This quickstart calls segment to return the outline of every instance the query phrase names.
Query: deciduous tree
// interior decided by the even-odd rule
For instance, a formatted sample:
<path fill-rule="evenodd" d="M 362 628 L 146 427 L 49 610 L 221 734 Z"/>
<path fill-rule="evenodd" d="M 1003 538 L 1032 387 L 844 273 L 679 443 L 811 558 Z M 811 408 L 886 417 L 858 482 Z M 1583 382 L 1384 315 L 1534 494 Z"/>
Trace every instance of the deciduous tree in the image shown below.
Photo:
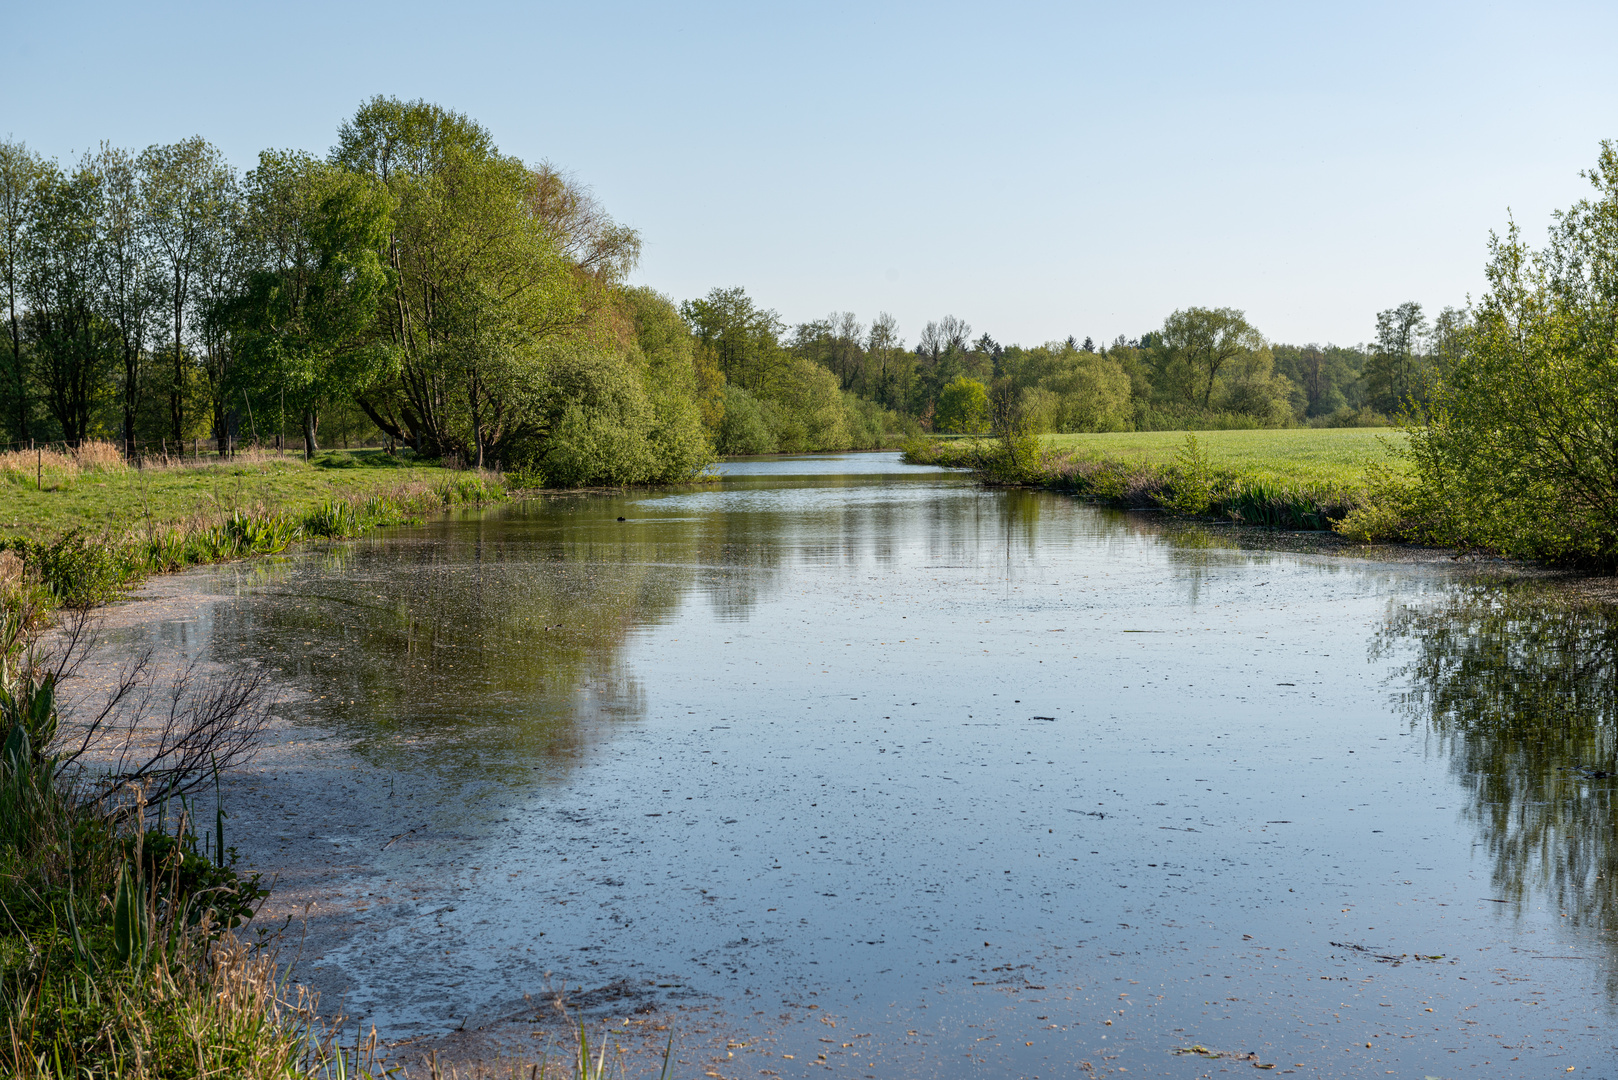
<path fill-rule="evenodd" d="M 186 434 L 185 389 L 189 380 L 186 326 L 196 307 L 197 282 L 209 258 L 216 257 L 222 245 L 220 234 L 229 227 L 229 206 L 235 195 L 235 175 L 218 150 L 199 135 L 174 144 L 151 146 L 139 158 L 144 204 L 145 229 L 163 276 L 163 304 L 170 337 L 170 435 L 181 446 Z"/>
<path fill-rule="evenodd" d="M 28 395 L 24 356 L 24 332 L 22 317 L 27 312 L 23 295 L 26 272 L 27 236 L 37 208 L 40 182 L 46 171 L 45 162 L 22 143 L 0 140 L 0 285 L 5 291 L 9 364 L 8 380 L 13 398 L 13 416 L 9 418 L 16 439 L 27 440 L 30 434 Z"/>

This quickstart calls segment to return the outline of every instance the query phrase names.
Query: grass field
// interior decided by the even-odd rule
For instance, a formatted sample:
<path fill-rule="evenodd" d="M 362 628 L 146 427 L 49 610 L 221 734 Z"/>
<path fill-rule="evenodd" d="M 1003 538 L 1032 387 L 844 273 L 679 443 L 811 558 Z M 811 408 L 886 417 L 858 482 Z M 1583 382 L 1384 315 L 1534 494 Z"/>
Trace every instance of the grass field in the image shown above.
<path fill-rule="evenodd" d="M 1302 428 L 1210 431 L 1195 433 L 1200 448 L 1212 466 L 1237 469 L 1246 474 L 1268 474 L 1276 479 L 1291 482 L 1357 483 L 1371 464 L 1399 465 L 1396 450 L 1404 446 L 1405 436 L 1399 428 Z M 1049 435 L 1042 440 L 1049 448 L 1083 458 L 1123 460 L 1169 465 L 1185 444 L 1185 433 L 1164 431 Z"/>
<path fill-rule="evenodd" d="M 434 482 L 446 476 L 442 468 L 381 464 L 393 461 L 379 452 L 323 454 L 311 465 L 299 457 L 256 454 L 199 465 L 190 460 L 138 469 L 124 464 L 113 451 L 109 454 L 89 452 L 82 459 L 48 452 L 39 456 L 25 452 L 0 455 L 0 534 L 42 539 L 76 528 L 91 534 L 119 536 L 217 518 L 235 511 L 271 511 L 300 514 L 338 498 L 360 496 L 410 483 Z"/>
<path fill-rule="evenodd" d="M 1010 440 L 917 440 L 905 447 L 908 462 L 971 468 L 984 482 L 1046 488 L 1122 508 L 1161 508 L 1185 516 L 1213 517 L 1273 528 L 1352 531 L 1376 490 L 1388 480 L 1370 473 L 1373 466 L 1387 466 L 1395 475 L 1406 468 L 1400 453 L 1407 437 L 1401 430 L 1382 428 L 1228 430 L 1197 432 L 1194 454 L 1185 431 L 1050 435 Z"/>

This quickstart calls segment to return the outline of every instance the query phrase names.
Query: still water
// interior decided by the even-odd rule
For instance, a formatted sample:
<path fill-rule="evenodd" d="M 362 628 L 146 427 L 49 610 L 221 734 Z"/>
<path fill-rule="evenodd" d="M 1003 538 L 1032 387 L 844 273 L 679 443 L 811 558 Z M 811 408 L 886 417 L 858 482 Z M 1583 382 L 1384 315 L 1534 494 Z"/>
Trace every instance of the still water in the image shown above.
<path fill-rule="evenodd" d="M 289 720 L 347 755 L 314 781 L 327 800 L 316 814 L 237 812 L 257 856 L 325 844 L 346 863 L 327 940 L 304 970 L 343 992 L 348 1011 L 390 1032 L 437 1031 L 522 1012 L 525 992 L 618 984 L 665 1010 L 702 1000 L 773 1036 L 717 1066 L 723 1075 L 1075 1076 L 1114 1072 L 1191 1077 L 1257 1063 L 1312 1076 L 1611 1075 L 1618 985 L 1613 724 L 1618 617 L 1604 605 L 1548 598 L 1545 585 L 1489 584 L 1456 568 L 1238 549 L 1220 535 L 1035 493 L 979 490 L 958 474 L 901 465 L 894 454 L 734 463 L 707 489 L 532 499 L 265 564 L 208 569 L 184 580 L 210 603 L 139 632 L 219 662 L 260 661 L 283 673 Z M 1196 1045 L 1257 1060 L 1175 1054 Z"/>

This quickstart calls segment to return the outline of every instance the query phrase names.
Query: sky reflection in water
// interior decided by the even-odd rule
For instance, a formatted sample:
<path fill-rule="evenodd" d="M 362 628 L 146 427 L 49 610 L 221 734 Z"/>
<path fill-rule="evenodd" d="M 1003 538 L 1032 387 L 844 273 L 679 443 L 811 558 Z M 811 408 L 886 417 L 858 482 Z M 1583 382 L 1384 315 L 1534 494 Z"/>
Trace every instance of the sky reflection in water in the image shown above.
<path fill-rule="evenodd" d="M 282 657 L 288 680 L 310 694 L 299 719 L 353 739 L 368 766 L 423 797 L 408 808 L 364 785 L 377 836 L 422 827 L 371 860 L 375 875 L 429 881 L 419 900 L 360 913 L 366 931 L 318 961 L 358 1014 L 394 1030 L 496 1014 L 553 979 L 588 987 L 624 977 L 725 1001 L 741 1015 L 811 1002 L 863 1033 L 882 1075 L 1068 1074 L 1079 1066 L 1197 1076 L 1212 1063 L 1168 1053 L 1192 1043 L 1245 1052 L 1315 1075 L 1440 1075 L 1488 1062 L 1490 1076 L 1605 1061 L 1613 1048 L 1613 672 L 1618 623 L 1609 607 L 1549 608 L 1540 592 L 1470 586 L 1437 569 L 1230 549 L 1204 531 L 1166 533 L 1157 519 L 1100 511 L 1053 495 L 978 491 L 958 476 L 852 454 L 849 463 L 734 463 L 714 489 L 538 500 L 454 518 L 285 562 L 200 574 L 199 587 L 235 584 L 238 595 L 213 607 L 196 643 L 216 657 Z M 821 1048 L 810 1037 L 798 1058 L 750 1064 L 790 1074 Z"/>

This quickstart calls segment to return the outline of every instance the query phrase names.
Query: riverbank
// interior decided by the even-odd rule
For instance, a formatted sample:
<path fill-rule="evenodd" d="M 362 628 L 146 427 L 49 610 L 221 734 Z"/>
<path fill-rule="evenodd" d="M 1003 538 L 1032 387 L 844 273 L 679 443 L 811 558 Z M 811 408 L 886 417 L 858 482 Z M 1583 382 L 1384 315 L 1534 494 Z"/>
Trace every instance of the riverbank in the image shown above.
<path fill-rule="evenodd" d="M 1353 533 L 1356 514 L 1370 506 L 1378 477 L 1402 474 L 1403 432 L 1389 429 L 1282 429 L 1278 430 L 1075 434 L 999 439 L 912 442 L 905 447 L 905 461 L 970 469 L 984 482 L 1057 491 L 1115 508 L 1160 508 L 1185 516 L 1285 529 Z"/>
<path fill-rule="evenodd" d="M 380 526 L 407 523 L 445 509 L 508 498 L 504 479 L 492 472 L 452 470 L 377 451 L 324 453 L 309 461 L 258 451 L 227 459 L 164 459 L 130 466 L 110 444 L 88 444 L 71 454 L 14 452 L 0 456 L 0 615 L 32 622 L 54 608 L 104 604 L 152 574 L 256 555 L 275 554 L 303 541 L 353 537 Z"/>

